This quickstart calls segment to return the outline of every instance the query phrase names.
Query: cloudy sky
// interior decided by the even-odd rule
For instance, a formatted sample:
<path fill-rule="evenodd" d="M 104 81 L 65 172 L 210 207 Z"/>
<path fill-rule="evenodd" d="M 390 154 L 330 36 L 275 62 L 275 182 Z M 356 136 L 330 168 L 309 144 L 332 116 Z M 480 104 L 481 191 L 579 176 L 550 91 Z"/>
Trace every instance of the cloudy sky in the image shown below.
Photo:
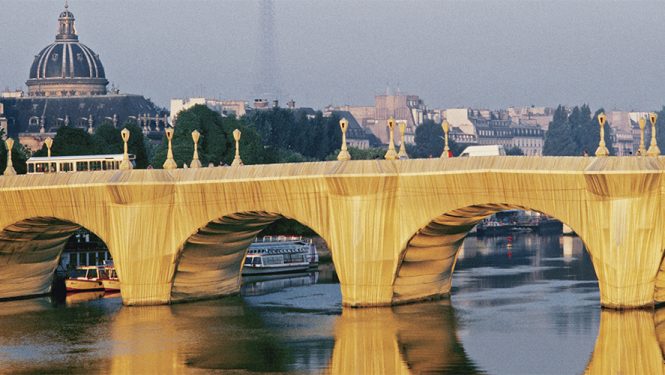
<path fill-rule="evenodd" d="M 277 80 L 282 100 L 293 98 L 299 105 L 321 107 L 330 104 L 372 105 L 374 96 L 389 89 L 418 95 L 431 107 L 469 106 L 491 108 L 527 105 L 587 104 L 608 109 L 643 110 L 660 109 L 665 100 L 665 1 L 515 0 L 413 0 L 409 1 L 273 0 Z M 172 97 L 203 96 L 252 100 L 260 78 L 261 2 L 253 0 L 70 0 L 70 10 L 75 14 L 80 40 L 100 55 L 109 80 L 124 92 L 143 94 L 164 107 Z M 23 87 L 35 53 L 54 40 L 58 16 L 64 1 L 38 0 L 0 0 L 0 89 Z"/>

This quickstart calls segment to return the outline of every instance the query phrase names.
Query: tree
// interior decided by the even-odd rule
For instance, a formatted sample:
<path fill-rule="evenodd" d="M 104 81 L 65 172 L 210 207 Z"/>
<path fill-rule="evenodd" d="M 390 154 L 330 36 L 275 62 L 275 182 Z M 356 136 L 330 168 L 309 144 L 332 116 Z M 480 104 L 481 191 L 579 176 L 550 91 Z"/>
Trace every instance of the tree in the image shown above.
<path fill-rule="evenodd" d="M 12 150 L 12 162 L 14 170 L 19 174 L 25 174 L 27 170 L 26 162 L 30 155 L 29 151 L 26 147 L 22 145 L 15 141 Z M 5 171 L 7 163 L 7 150 L 6 145 L 4 141 L 0 141 L 0 175 Z M 0 128 L 0 139 L 2 139 L 4 135 L 4 130 Z"/>
<path fill-rule="evenodd" d="M 523 150 L 519 147 L 518 146 L 514 146 L 505 150 L 506 154 L 506 155 L 513 156 L 520 156 L 524 155 L 524 154 Z"/>
<path fill-rule="evenodd" d="M 425 120 L 424 123 L 416 128 L 415 137 L 415 150 L 412 152 L 411 157 L 421 158 L 434 157 L 440 157 L 443 152 L 444 146 L 444 133 L 440 124 L 438 124 L 431 120 Z M 459 155 L 462 147 L 449 138 L 449 147 L 453 153 L 453 155 Z"/>
<path fill-rule="evenodd" d="M 598 122 L 598 116 L 604 109 L 599 109 L 592 118 L 588 105 L 573 108 L 569 115 L 564 107 L 560 105 L 555 112 L 553 120 L 550 124 L 545 136 L 545 143 L 543 149 L 543 155 L 559 155 L 576 156 L 585 154 L 594 155 L 599 143 L 600 134 L 600 130 Z M 610 154 L 614 154 L 615 152 L 612 146 L 611 135 L 611 129 L 608 122 L 605 126 L 605 142 Z"/>
<path fill-rule="evenodd" d="M 543 155 L 561 156 L 566 155 L 580 155 L 578 152 L 578 147 L 573 137 L 568 119 L 567 111 L 565 107 L 559 105 L 555 111 L 551 122 L 545 135 L 545 139 L 543 149 Z"/>
<path fill-rule="evenodd" d="M 85 130 L 78 128 L 67 126 L 62 126 L 58 129 L 53 141 L 53 145 L 51 151 L 52 156 L 66 156 L 89 155 L 99 154 L 98 144 L 93 139 L 91 135 Z M 44 144 L 41 149 L 34 154 L 36 156 L 47 156 L 47 148 Z"/>
<path fill-rule="evenodd" d="M 104 122 L 103 124 L 96 128 L 93 137 L 93 141 L 96 145 L 99 154 L 118 154 L 124 152 L 123 143 L 120 131 L 110 123 Z"/>
<path fill-rule="evenodd" d="M 201 134 L 198 145 L 199 160 L 205 166 L 212 162 L 214 165 L 229 164 L 233 161 L 235 152 L 235 142 L 232 134 L 234 129 L 238 128 L 242 134 L 240 143 L 241 157 L 245 164 L 262 163 L 265 159 L 265 152 L 259 136 L 254 130 L 244 127 L 242 123 L 233 117 L 229 118 L 222 118 L 220 114 L 203 105 L 197 105 L 187 110 L 179 113 L 177 124 L 174 128 L 172 143 L 174 158 L 180 168 L 184 164 L 190 165 L 193 157 L 194 144 L 191 133 L 196 129 Z M 161 168 L 166 158 L 167 148 L 167 142 L 166 137 L 163 142 L 156 150 L 151 162 L 154 167 Z"/>

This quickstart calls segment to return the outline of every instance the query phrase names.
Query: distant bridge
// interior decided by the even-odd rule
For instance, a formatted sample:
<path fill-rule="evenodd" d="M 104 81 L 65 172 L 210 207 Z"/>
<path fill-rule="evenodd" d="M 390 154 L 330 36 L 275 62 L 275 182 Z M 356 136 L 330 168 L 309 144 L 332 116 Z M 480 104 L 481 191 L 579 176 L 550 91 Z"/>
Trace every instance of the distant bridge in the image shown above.
<path fill-rule="evenodd" d="M 162 304 L 238 293 L 241 267 L 248 245 L 263 228 L 281 217 L 293 218 L 317 232 L 329 245 L 341 287 L 343 304 L 350 306 L 388 305 L 448 295 L 457 253 L 468 231 L 483 218 L 505 209 L 527 209 L 541 212 L 565 222 L 580 236 L 589 252 L 598 278 L 602 306 L 620 308 L 647 306 L 665 301 L 665 267 L 662 263 L 665 246 L 663 186 L 664 158 L 640 157 L 486 157 L 476 158 L 346 161 L 168 170 L 139 170 L 10 176 L 0 178 L 0 298 L 48 293 L 59 257 L 68 238 L 81 226 L 91 230 L 107 244 L 122 283 L 122 298 L 125 305 Z"/>

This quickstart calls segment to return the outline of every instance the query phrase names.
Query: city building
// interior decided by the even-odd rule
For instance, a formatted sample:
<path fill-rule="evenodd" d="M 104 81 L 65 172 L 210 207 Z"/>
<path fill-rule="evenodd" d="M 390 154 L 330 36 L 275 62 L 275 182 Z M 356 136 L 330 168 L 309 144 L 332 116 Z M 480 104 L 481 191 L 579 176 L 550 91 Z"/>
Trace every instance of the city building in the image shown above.
<path fill-rule="evenodd" d="M 54 136 L 60 126 L 72 126 L 82 128 L 92 133 L 97 125 L 108 122 L 118 126 L 129 120 L 137 122 L 148 136 L 153 132 L 160 132 L 166 125 L 165 118 L 166 112 L 141 95 L 122 94 L 116 89 L 107 90 L 108 81 L 99 55 L 79 41 L 73 14 L 65 4 L 65 9 L 60 14 L 58 20 L 58 31 L 54 42 L 42 49 L 35 57 L 30 68 L 27 83 L 27 93 L 20 90 L 3 92 L 0 98 L 6 123 L 7 134 L 33 150 L 39 149 L 46 138 Z"/>
<path fill-rule="evenodd" d="M 366 149 L 370 147 L 370 138 L 366 132 L 357 121 L 351 112 L 334 110 L 329 112 L 328 111 L 324 112 L 324 116 L 334 115 L 341 119 L 344 118 L 348 121 L 348 127 L 346 133 L 346 138 L 348 147 L 352 147 L 360 149 Z"/>
<path fill-rule="evenodd" d="M 481 109 L 468 109 L 468 119 L 473 125 L 475 129 L 476 139 L 476 143 L 480 145 L 502 145 L 507 149 L 515 147 L 519 147 L 525 155 L 533 156 L 542 155 L 542 149 L 544 144 L 545 132 L 538 123 L 529 124 L 526 122 L 515 122 L 510 114 L 510 110 L 505 110 L 493 111 Z M 463 117 L 461 113 L 456 113 L 459 118 Z"/>
<path fill-rule="evenodd" d="M 395 119 L 397 123 L 402 122 L 406 122 L 405 137 L 405 143 L 410 144 L 414 144 L 415 131 L 416 127 L 422 124 L 427 115 L 427 108 L 419 97 L 415 95 L 407 95 L 399 93 L 395 94 L 375 95 L 375 106 L 355 106 L 345 105 L 334 108 L 337 110 L 350 112 L 354 116 L 361 127 L 369 131 L 377 137 L 382 144 L 388 144 L 390 135 L 388 128 L 388 121 L 391 117 Z M 396 144 L 400 142 L 400 136 L 399 127 L 395 125 L 394 132 L 394 140 Z"/>
<path fill-rule="evenodd" d="M 450 126 L 449 137 L 458 144 L 478 144 L 477 137 L 476 128 L 469 118 L 469 109 L 465 108 L 455 108 L 453 109 L 449 109 L 443 110 L 443 116 Z"/>
<path fill-rule="evenodd" d="M 186 110 L 196 105 L 204 105 L 214 111 L 218 112 L 224 117 L 230 116 L 232 115 L 239 118 L 245 115 L 248 109 L 248 105 L 246 101 L 242 100 L 230 100 L 212 99 L 201 97 L 194 97 L 196 98 L 178 99 L 171 99 L 170 104 L 171 123 L 175 124 L 177 119 L 177 115 L 182 111 Z"/>
<path fill-rule="evenodd" d="M 554 109 L 549 107 L 538 107 L 532 106 L 530 107 L 509 107 L 507 110 L 508 114 L 514 123 L 522 125 L 538 126 L 546 132 L 550 123 L 553 119 Z"/>
<path fill-rule="evenodd" d="M 1 101 L 0 104 L 0 133 L 2 133 L 2 138 L 6 140 L 7 132 L 7 119 L 4 114 L 4 105 Z"/>
<path fill-rule="evenodd" d="M 607 115 L 607 124 L 609 125 L 610 137 L 612 141 L 612 147 L 616 153 L 617 156 L 626 156 L 635 154 L 639 146 L 639 127 L 637 127 L 637 142 L 635 145 L 634 128 L 636 127 L 637 123 L 631 120 L 630 112 L 620 111 L 611 111 L 605 115 Z"/>

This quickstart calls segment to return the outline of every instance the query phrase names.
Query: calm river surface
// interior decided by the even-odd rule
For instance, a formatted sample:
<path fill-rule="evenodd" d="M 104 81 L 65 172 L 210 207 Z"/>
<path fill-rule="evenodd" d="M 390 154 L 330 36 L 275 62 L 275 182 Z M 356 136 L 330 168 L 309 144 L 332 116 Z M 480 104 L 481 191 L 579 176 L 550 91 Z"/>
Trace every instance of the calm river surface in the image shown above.
<path fill-rule="evenodd" d="M 651 369 L 663 371 L 662 356 L 655 322 L 660 314 L 649 311 L 622 313 L 601 311 L 597 283 L 593 269 L 579 239 L 573 237 L 518 235 L 512 237 L 468 238 L 455 271 L 452 297 L 446 300 L 378 309 L 342 309 L 339 286 L 330 267 L 319 272 L 285 279 L 246 282 L 241 296 L 179 305 L 147 307 L 123 307 L 119 298 L 84 295 L 58 303 L 46 298 L 0 303 L 0 373 L 111 373 L 134 374 L 200 373 L 248 374 L 261 373 L 406 374 L 464 373 L 513 374 L 646 373 Z"/>

